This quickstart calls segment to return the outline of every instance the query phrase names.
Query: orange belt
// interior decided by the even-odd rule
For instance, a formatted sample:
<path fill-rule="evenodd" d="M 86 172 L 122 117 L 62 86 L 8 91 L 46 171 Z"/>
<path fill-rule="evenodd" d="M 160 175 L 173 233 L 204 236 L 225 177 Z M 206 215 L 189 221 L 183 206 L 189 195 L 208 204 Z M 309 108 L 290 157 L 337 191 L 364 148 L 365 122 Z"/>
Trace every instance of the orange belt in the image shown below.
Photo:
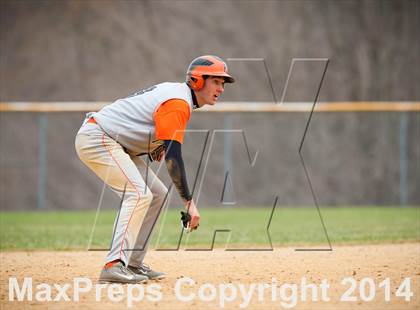
<path fill-rule="evenodd" d="M 90 117 L 87 122 L 88 123 L 90 123 L 97 124 L 96 120 L 92 117 Z"/>

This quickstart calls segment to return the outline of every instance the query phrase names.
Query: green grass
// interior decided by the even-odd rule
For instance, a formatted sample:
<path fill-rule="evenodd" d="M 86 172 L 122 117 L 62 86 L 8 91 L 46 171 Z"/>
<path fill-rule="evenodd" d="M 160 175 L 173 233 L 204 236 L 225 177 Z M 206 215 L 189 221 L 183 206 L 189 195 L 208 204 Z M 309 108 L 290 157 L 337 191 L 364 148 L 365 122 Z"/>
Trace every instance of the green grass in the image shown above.
<path fill-rule="evenodd" d="M 9 250 L 28 249 L 65 250 L 87 249 L 95 217 L 95 211 L 69 211 L 57 212 L 0 212 L 0 250 Z M 369 207 L 359 208 L 348 208 L 322 208 L 321 211 L 332 245 L 345 244 L 360 244 L 375 243 L 420 242 L 420 208 L 387 208 Z M 266 229 L 271 210 L 270 208 L 202 208 L 200 228 L 182 241 L 181 248 L 210 248 L 214 229 L 230 229 L 232 233 L 218 233 L 215 246 L 224 247 L 229 239 L 228 248 L 261 247 L 265 248 L 269 247 Z M 288 208 L 278 207 L 273 216 L 270 227 L 270 234 L 274 246 L 291 246 L 314 245 L 327 247 L 328 245 L 316 208 Z M 162 215 L 152 236 L 151 246 L 155 248 L 172 249 L 177 246 L 180 234 L 179 210 L 171 210 Z M 100 212 L 92 237 L 91 248 L 107 248 L 111 240 L 113 223 L 116 211 L 106 210 Z"/>

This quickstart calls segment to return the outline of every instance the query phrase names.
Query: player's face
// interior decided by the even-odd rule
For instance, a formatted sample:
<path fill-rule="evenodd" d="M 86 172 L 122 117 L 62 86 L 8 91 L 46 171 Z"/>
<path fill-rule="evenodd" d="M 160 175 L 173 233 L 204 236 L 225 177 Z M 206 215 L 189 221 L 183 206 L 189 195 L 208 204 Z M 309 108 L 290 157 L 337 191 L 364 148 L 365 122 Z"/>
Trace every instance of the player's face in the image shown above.
<path fill-rule="evenodd" d="M 203 105 L 207 104 L 212 105 L 216 104 L 221 94 L 223 93 L 224 89 L 224 82 L 225 84 L 224 78 L 220 77 L 215 77 L 209 76 L 205 81 L 205 83 L 203 89 L 199 91 L 199 92 L 198 96 L 202 98 Z"/>

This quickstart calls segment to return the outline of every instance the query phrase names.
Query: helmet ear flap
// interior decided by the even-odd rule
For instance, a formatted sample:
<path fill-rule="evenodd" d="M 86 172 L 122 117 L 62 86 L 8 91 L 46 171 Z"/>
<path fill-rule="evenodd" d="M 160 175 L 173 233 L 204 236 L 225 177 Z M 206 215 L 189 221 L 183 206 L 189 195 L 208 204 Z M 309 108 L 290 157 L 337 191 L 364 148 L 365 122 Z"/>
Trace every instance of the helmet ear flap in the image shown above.
<path fill-rule="evenodd" d="M 201 90 L 204 86 L 204 79 L 202 76 L 190 75 L 188 78 L 188 84 L 193 90 L 197 91 Z"/>

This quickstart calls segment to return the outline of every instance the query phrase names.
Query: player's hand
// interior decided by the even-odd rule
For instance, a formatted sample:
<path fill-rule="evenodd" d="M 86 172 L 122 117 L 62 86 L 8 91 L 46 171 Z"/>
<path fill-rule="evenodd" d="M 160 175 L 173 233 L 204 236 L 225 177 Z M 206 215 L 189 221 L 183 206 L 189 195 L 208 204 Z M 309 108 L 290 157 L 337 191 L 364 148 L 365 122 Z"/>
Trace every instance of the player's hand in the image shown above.
<path fill-rule="evenodd" d="M 164 158 L 165 154 L 165 150 L 162 150 L 160 154 L 159 154 L 157 158 L 157 162 L 159 162 Z"/>
<path fill-rule="evenodd" d="M 165 150 L 164 145 L 161 145 L 159 146 L 148 154 L 149 156 L 150 161 L 157 161 L 159 162 L 164 158 L 165 154 Z"/>
<path fill-rule="evenodd" d="M 190 225 L 189 226 L 191 231 L 197 229 L 199 225 L 200 215 L 196 206 L 193 200 L 190 200 L 186 205 L 186 209 L 187 209 L 189 214 L 191 217 Z"/>

